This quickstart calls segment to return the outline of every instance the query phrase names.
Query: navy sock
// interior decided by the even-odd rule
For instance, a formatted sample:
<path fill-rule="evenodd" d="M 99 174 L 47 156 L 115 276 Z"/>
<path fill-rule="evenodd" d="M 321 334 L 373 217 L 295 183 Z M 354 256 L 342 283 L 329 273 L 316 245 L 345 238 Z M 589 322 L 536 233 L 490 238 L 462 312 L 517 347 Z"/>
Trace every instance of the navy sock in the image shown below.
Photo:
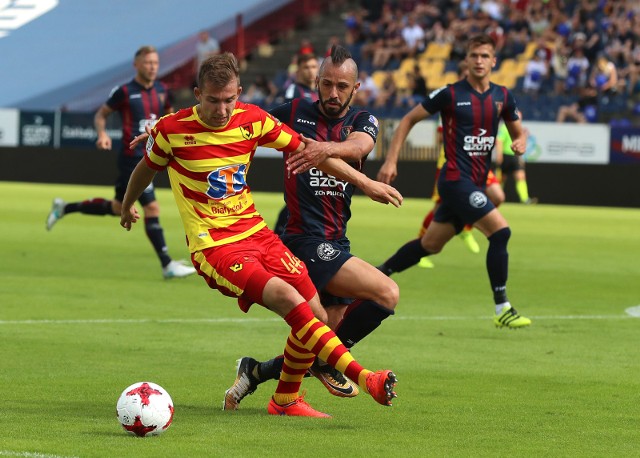
<path fill-rule="evenodd" d="M 506 284 L 508 276 L 508 259 L 507 244 L 511 234 L 510 228 L 506 227 L 496 232 L 488 237 L 489 243 L 486 260 L 486 264 L 491 286 L 494 296 L 494 300 L 497 305 L 508 301 L 506 291 Z"/>
<path fill-rule="evenodd" d="M 151 242 L 160 260 L 163 267 L 167 266 L 171 262 L 171 258 L 168 254 L 168 249 L 166 245 L 162 228 L 159 222 L 159 217 L 149 217 L 145 219 L 145 229 L 147 236 Z"/>
<path fill-rule="evenodd" d="M 64 214 L 78 212 L 91 215 L 115 215 L 112 211 L 112 201 L 101 198 L 95 198 L 79 202 L 67 204 L 64 209 Z"/>
<path fill-rule="evenodd" d="M 341 341 L 348 347 L 352 347 L 378 327 L 384 319 L 394 314 L 394 312 L 371 300 L 356 300 L 348 307 L 342 320 L 338 325 L 336 330 L 336 334 Z"/>
<path fill-rule="evenodd" d="M 400 272 L 418 263 L 422 257 L 430 255 L 430 253 L 423 248 L 421 244 L 421 240 L 418 238 L 407 243 L 398 250 L 395 254 L 385 261 L 382 265 L 377 268 L 387 275 L 396 272 Z"/>
<path fill-rule="evenodd" d="M 260 362 L 257 366 L 256 372 L 257 374 L 257 378 L 260 383 L 273 379 L 278 380 L 281 372 L 284 360 L 284 355 L 279 356 L 266 362 Z"/>

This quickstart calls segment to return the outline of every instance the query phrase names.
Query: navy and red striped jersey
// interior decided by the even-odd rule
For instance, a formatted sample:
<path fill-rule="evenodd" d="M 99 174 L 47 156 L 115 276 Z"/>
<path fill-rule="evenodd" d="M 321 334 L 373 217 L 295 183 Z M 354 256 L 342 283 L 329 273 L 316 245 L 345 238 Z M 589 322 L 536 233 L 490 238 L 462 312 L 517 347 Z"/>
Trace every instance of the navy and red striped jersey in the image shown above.
<path fill-rule="evenodd" d="M 144 142 L 139 143 L 133 152 L 128 145 L 134 137 L 145 132 L 145 126 L 149 123 L 152 127 L 158 119 L 168 113 L 172 109 L 167 86 L 159 81 L 155 81 L 152 87 L 146 89 L 134 79 L 128 83 L 114 88 L 105 104 L 110 108 L 120 113 L 123 133 L 121 154 L 126 157 L 134 158 L 138 160 L 144 156 Z"/>
<path fill-rule="evenodd" d="M 305 173 L 296 175 L 290 174 L 285 170 L 285 201 L 290 214 L 284 234 L 302 234 L 315 236 L 329 240 L 338 240 L 346 238 L 346 225 L 351 216 L 350 205 L 352 196 L 355 190 L 355 186 L 313 168 Z M 375 142 L 378 132 L 378 120 L 368 112 L 351 107 L 343 118 L 332 119 L 325 117 L 320 111 L 318 102 L 311 102 L 305 99 L 297 98 L 271 110 L 271 114 L 297 132 L 318 141 L 343 141 L 353 132 L 364 132 L 371 136 Z M 357 162 L 349 164 L 361 172 L 366 156 Z M 285 159 L 289 156 L 285 152 Z"/>
<path fill-rule="evenodd" d="M 480 187 L 484 187 L 491 162 L 491 153 L 494 147 L 500 120 L 513 121 L 520 118 L 514 97 L 506 87 L 490 83 L 489 89 L 485 93 L 480 93 L 473 89 L 466 79 L 465 79 L 432 92 L 421 104 L 429 114 L 440 112 L 443 128 L 443 142 L 446 161 L 440 174 L 440 180 L 449 181 L 468 179 Z"/>

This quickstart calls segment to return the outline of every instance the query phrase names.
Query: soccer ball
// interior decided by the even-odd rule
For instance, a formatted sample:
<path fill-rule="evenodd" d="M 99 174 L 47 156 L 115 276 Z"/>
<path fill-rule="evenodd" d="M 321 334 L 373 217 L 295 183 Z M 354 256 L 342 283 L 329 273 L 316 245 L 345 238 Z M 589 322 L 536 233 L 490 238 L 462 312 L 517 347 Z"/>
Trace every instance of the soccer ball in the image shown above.
<path fill-rule="evenodd" d="M 161 434 L 170 426 L 173 418 L 174 410 L 173 402 L 167 391 L 157 384 L 149 382 L 138 382 L 126 388 L 122 393 L 117 401 L 116 412 L 118 419 L 125 431 L 132 435 L 136 435 L 141 437 Z"/>

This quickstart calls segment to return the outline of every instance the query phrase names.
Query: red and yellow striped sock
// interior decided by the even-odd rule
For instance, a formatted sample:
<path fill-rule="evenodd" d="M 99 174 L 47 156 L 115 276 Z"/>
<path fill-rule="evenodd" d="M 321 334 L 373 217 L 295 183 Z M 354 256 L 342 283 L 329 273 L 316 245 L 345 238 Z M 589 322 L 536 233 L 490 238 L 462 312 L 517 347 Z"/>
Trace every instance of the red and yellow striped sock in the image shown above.
<path fill-rule="evenodd" d="M 366 390 L 366 377 L 371 371 L 364 368 L 354 359 L 349 351 L 331 329 L 323 323 L 316 319 L 307 303 L 301 303 L 284 318 L 291 327 L 292 332 L 289 339 L 293 345 L 303 348 L 319 357 L 357 383 L 361 387 Z"/>
<path fill-rule="evenodd" d="M 294 401 L 299 395 L 299 390 L 304 376 L 308 369 L 313 363 L 315 355 L 306 350 L 290 333 L 284 352 L 284 358 L 279 380 L 275 393 L 273 397 L 275 402 L 280 405 L 285 405 Z"/>

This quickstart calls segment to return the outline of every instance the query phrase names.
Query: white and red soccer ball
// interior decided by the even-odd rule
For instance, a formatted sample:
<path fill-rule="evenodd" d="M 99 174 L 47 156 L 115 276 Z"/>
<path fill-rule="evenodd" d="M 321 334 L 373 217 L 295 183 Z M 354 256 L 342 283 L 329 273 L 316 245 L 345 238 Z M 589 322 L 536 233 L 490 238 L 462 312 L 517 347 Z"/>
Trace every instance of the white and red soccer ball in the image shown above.
<path fill-rule="evenodd" d="M 151 382 L 138 382 L 126 388 L 119 397 L 116 408 L 117 417 L 123 428 L 130 434 L 142 437 L 162 434 L 171 424 L 174 412 L 173 402 L 169 394 L 160 386 Z"/>

